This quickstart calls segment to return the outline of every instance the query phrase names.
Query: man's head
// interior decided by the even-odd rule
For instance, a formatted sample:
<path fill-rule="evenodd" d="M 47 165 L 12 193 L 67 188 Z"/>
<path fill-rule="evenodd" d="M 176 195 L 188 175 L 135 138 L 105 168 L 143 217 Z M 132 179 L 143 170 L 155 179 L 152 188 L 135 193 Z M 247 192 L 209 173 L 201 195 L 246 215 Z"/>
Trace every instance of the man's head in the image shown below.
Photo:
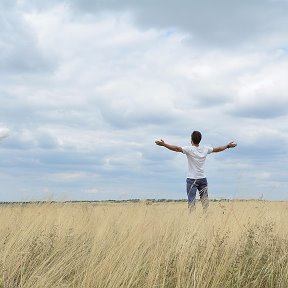
<path fill-rule="evenodd" d="M 191 135 L 191 142 L 196 145 L 198 145 L 200 142 L 202 138 L 202 136 L 200 132 L 198 131 L 193 131 Z"/>

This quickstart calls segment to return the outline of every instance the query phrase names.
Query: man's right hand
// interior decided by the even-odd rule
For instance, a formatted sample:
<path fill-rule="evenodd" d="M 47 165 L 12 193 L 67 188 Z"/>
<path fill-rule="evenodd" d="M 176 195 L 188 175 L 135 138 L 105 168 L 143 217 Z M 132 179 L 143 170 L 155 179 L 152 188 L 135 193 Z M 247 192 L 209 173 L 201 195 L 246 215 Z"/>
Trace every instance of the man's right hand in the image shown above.
<path fill-rule="evenodd" d="M 237 146 L 237 143 L 233 142 L 230 142 L 227 146 L 227 148 L 233 148 Z"/>

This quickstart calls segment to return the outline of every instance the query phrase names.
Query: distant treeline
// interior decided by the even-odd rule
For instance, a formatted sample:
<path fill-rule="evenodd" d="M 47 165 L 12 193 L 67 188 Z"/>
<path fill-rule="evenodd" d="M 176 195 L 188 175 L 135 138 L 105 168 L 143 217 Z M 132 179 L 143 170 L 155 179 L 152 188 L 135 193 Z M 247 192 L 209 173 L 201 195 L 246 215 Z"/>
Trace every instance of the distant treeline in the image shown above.
<path fill-rule="evenodd" d="M 43 201 L 28 201 L 18 202 L 0 201 L 0 205 L 3 204 L 37 204 L 58 203 L 136 203 L 140 202 L 145 203 L 152 203 L 173 202 L 187 202 L 187 199 L 140 199 L 137 198 L 133 199 L 117 200 L 113 199 L 107 200 L 102 200 L 84 201 L 86 200 L 80 201 L 49 201 L 51 200 Z M 223 198 L 225 199 L 211 199 L 208 201 L 213 202 L 221 202 L 240 201 L 242 202 L 247 201 L 264 201 L 266 200 L 258 199 L 227 199 Z"/>

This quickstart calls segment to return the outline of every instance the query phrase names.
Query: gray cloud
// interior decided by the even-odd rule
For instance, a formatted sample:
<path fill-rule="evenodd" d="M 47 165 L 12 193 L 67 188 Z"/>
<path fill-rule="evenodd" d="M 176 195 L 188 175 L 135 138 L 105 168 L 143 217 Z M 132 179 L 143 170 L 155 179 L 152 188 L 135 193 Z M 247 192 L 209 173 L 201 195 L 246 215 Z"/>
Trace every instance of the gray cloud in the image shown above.
<path fill-rule="evenodd" d="M 30 150 L 39 148 L 42 149 L 54 149 L 59 148 L 59 144 L 56 138 L 47 131 L 37 131 L 33 126 L 32 130 L 24 129 L 26 130 L 18 131 L 13 131 L 13 133 L 10 138 L 6 141 L 5 142 L 3 146 L 4 147 L 11 149 L 24 150 Z"/>
<path fill-rule="evenodd" d="M 281 1 L 238 1 L 221 0 L 216 2 L 211 0 L 199 1 L 183 1 L 180 3 L 174 0 L 148 1 L 135 1 L 131 0 L 125 1 L 93 1 L 87 0 L 83 1 L 73 0 L 77 10 L 81 9 L 86 12 L 91 13 L 91 11 L 97 12 L 105 10 L 120 11 L 131 11 L 135 13 L 136 17 L 136 22 L 142 26 L 166 28 L 168 27 L 182 29 L 190 34 L 194 44 L 205 43 L 205 45 L 226 46 L 246 45 L 254 41 L 255 37 L 262 37 L 270 33 L 274 34 L 274 32 L 287 34 L 286 27 L 288 23 L 287 17 L 288 3 Z"/>
<path fill-rule="evenodd" d="M 266 119 L 267 118 L 275 118 L 287 115 L 288 109 L 286 101 L 283 103 L 277 103 L 273 102 L 271 103 L 259 102 L 259 103 L 255 105 L 251 105 L 243 106 L 239 108 L 235 107 L 236 108 L 229 112 L 236 116 L 242 117 Z"/>
<path fill-rule="evenodd" d="M 20 11 L 16 7 L 15 3 L 6 1 L 8 2 L 1 2 L 0 23 L 0 47 L 1 51 L 0 60 L 0 73 L 6 76 L 18 74 L 41 73 L 51 72 L 54 66 L 41 52 L 38 47 L 36 35 L 33 34 Z"/>

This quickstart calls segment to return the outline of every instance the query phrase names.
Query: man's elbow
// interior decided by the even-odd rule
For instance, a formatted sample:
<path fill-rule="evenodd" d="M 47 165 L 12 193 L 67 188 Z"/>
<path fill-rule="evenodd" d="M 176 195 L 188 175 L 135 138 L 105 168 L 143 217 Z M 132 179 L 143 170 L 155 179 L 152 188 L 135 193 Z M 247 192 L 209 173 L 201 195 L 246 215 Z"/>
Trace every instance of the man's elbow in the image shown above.
<path fill-rule="evenodd" d="M 179 152 L 183 153 L 183 151 L 181 147 L 178 147 L 174 150 L 177 152 Z"/>

